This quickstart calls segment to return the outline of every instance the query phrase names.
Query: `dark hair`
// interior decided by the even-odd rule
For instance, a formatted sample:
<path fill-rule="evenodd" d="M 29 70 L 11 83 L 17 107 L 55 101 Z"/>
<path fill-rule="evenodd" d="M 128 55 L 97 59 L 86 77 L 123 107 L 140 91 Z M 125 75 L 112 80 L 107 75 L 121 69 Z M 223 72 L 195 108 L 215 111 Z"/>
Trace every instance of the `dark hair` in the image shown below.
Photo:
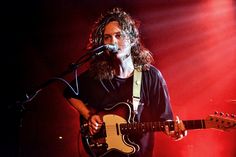
<path fill-rule="evenodd" d="M 92 30 L 89 37 L 89 42 L 87 46 L 88 50 L 89 49 L 95 48 L 102 45 L 103 43 L 103 35 L 105 27 L 107 24 L 113 21 L 117 21 L 119 24 L 121 28 L 126 34 L 129 38 L 133 46 L 131 48 L 131 54 L 133 61 L 135 67 L 140 66 L 140 65 L 144 67 L 144 70 L 148 69 L 149 66 L 153 59 L 151 52 L 143 46 L 142 42 L 141 44 L 138 28 L 138 22 L 134 20 L 131 16 L 120 8 L 114 8 L 111 10 L 106 12 L 103 16 L 103 13 L 94 24 L 92 28 Z M 95 78 L 100 79 L 112 79 L 114 76 L 114 68 L 112 65 L 111 59 L 108 57 L 104 55 L 105 56 L 95 58 L 90 64 L 90 68 L 89 69 L 91 73 Z"/>

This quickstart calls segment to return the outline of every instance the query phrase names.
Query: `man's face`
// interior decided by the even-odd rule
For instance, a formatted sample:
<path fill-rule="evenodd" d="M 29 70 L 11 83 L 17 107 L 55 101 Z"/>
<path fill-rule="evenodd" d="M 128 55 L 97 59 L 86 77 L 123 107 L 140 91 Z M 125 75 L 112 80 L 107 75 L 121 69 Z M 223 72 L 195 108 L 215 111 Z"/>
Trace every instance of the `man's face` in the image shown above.
<path fill-rule="evenodd" d="M 115 43 L 118 47 L 118 54 L 117 52 L 116 56 L 118 59 L 127 58 L 124 56 L 126 56 L 130 55 L 131 51 L 131 43 L 129 38 L 125 33 L 125 32 L 121 30 L 119 23 L 116 21 L 111 21 L 113 22 L 108 23 L 105 27 L 103 40 L 104 44 L 108 44 L 115 45 Z"/>

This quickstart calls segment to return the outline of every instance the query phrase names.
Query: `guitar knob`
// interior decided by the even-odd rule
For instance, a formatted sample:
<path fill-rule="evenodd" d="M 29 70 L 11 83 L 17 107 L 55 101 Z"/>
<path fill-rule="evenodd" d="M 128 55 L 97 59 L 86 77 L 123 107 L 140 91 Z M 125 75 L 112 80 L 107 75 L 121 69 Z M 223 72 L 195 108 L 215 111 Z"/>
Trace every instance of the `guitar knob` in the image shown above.
<path fill-rule="evenodd" d="M 229 117 L 229 113 L 226 113 L 225 116 L 228 117 Z"/>
<path fill-rule="evenodd" d="M 234 118 L 236 117 L 234 114 L 231 114 L 231 117 Z"/>
<path fill-rule="evenodd" d="M 216 111 L 213 113 L 217 115 L 218 113 L 218 111 Z"/>

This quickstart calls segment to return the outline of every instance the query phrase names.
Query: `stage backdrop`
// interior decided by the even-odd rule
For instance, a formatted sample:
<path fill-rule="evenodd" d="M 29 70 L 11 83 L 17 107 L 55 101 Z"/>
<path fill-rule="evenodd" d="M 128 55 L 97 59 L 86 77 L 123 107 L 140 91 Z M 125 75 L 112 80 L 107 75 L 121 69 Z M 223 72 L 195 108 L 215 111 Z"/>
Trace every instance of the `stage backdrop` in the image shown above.
<path fill-rule="evenodd" d="M 140 31 L 144 44 L 153 53 L 155 60 L 154 65 L 161 70 L 166 80 L 170 94 L 172 106 L 175 114 L 184 120 L 197 119 L 203 119 L 217 111 L 231 114 L 236 114 L 236 29 L 236 3 L 232 0 L 203 1 L 199 0 L 188 1 L 180 0 L 175 1 L 157 0 L 131 0 L 127 1 L 107 0 L 100 1 L 92 0 L 51 0 L 41 1 L 5 2 L 4 17 L 7 25 L 5 37 L 6 45 L 4 52 L 7 57 L 3 62 L 7 64 L 4 75 L 10 86 L 6 90 L 8 100 L 5 104 L 9 109 L 4 119 L 7 130 L 6 142 L 2 148 L 2 155 L 8 156 L 33 157 L 73 157 L 84 156 L 78 152 L 79 135 L 79 113 L 64 99 L 62 94 L 66 84 L 60 81 L 56 81 L 44 87 L 44 83 L 51 78 L 59 75 L 68 69 L 69 65 L 74 62 L 86 52 L 85 48 L 87 43 L 90 29 L 94 21 L 102 12 L 115 6 L 121 7 L 141 22 Z M 188 136 L 180 141 L 173 141 L 162 133 L 156 133 L 154 156 L 163 157 L 173 156 L 184 157 L 197 157 L 201 156 L 208 157 L 236 157 L 236 128 L 225 132 L 214 129 L 188 131 Z M 43 85 L 44 88 L 28 103 L 24 104 L 25 110 L 19 114 L 15 101 L 25 99 L 25 93 L 30 94 Z M 72 72 L 63 78 L 70 82 L 74 76 Z M 87 65 L 78 68 L 78 74 L 86 69 Z"/>

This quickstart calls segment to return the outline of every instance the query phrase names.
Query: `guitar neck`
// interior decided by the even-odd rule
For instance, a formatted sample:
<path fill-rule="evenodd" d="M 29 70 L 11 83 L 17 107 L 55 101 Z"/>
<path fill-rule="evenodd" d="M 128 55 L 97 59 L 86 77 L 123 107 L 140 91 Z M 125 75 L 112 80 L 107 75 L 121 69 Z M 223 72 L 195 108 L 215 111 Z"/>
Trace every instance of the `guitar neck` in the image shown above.
<path fill-rule="evenodd" d="M 152 132 L 165 131 L 165 127 L 166 125 L 168 126 L 170 130 L 174 130 L 174 121 L 166 121 L 164 122 L 149 122 L 131 123 L 126 123 L 120 124 L 120 128 L 121 134 L 128 134 L 134 132 Z M 200 129 L 206 129 L 205 120 L 184 120 L 183 122 L 187 130 Z"/>
<path fill-rule="evenodd" d="M 205 120 L 184 120 L 183 122 L 185 126 L 185 127 L 187 130 L 200 129 L 206 129 Z"/>

